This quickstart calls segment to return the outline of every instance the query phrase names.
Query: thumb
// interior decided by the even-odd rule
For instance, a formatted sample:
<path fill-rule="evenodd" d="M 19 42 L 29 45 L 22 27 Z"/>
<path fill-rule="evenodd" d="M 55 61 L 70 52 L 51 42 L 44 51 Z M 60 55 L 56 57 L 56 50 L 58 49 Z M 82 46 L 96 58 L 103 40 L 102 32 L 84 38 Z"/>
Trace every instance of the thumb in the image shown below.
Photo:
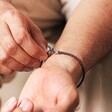
<path fill-rule="evenodd" d="M 16 108 L 14 112 L 32 112 L 33 110 L 33 103 L 27 99 L 23 99 L 19 104 L 17 108 Z"/>

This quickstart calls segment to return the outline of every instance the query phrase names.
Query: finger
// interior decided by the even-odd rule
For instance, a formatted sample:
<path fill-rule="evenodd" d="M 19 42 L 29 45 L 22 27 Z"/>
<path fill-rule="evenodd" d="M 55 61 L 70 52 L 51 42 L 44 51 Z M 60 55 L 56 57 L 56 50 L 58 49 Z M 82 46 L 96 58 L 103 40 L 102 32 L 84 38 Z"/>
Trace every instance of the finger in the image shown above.
<path fill-rule="evenodd" d="M 17 71 L 24 71 L 22 70 L 26 71 L 30 70 L 29 71 L 33 69 L 23 65 L 12 58 L 6 55 L 6 54 L 2 47 L 0 45 L 0 63 L 7 67 L 7 68 Z"/>
<path fill-rule="evenodd" d="M 18 45 L 20 45 L 31 57 L 39 59 L 38 58 L 41 60 L 46 60 L 47 55 L 46 52 L 47 51 L 45 51 L 40 47 L 36 44 L 38 43 L 36 43 L 28 32 L 28 27 L 29 27 L 27 22 L 26 21 L 28 20 L 22 15 L 20 15 L 20 18 L 17 14 L 16 16 L 13 17 L 15 18 L 7 20 L 7 24 L 9 25 L 10 29 L 15 41 L 16 41 Z M 24 21 L 25 23 L 23 23 Z M 19 27 L 19 31 L 18 29 Z"/>
<path fill-rule="evenodd" d="M 0 65 L 0 74 L 11 75 L 14 71 L 1 64 Z"/>
<path fill-rule="evenodd" d="M 4 64 L 4 66 L 8 67 L 8 68 L 13 70 L 16 71 L 32 71 L 34 69 L 29 67 L 28 67 L 24 65 L 23 65 L 12 58 L 9 57 L 7 61 L 7 58 Z"/>
<path fill-rule="evenodd" d="M 20 109 L 25 112 L 32 112 L 33 110 L 33 106 L 32 101 L 31 103 L 28 99 L 24 99 L 20 102 L 19 107 Z"/>
<path fill-rule="evenodd" d="M 31 57 L 19 46 L 14 42 L 16 41 L 14 41 L 8 26 L 4 23 L 2 23 L 4 22 L 0 23 L 1 30 L 0 35 L 1 39 L 0 37 L 0 43 L 2 47 L 5 51 L 7 55 L 11 57 L 20 63 L 27 66 L 32 67 L 33 67 L 33 66 L 35 63 L 36 62 L 38 68 L 40 65 L 40 63 L 38 59 L 35 59 Z"/>
<path fill-rule="evenodd" d="M 17 104 L 17 99 L 15 97 L 11 97 L 5 104 L 1 110 L 1 112 L 14 112 L 12 111 L 16 108 Z"/>
<path fill-rule="evenodd" d="M 29 18 L 30 31 L 33 38 L 38 45 L 46 51 L 48 44 L 47 46 L 47 42 L 42 34 L 41 30 L 38 28 L 36 24 L 34 24 Z"/>

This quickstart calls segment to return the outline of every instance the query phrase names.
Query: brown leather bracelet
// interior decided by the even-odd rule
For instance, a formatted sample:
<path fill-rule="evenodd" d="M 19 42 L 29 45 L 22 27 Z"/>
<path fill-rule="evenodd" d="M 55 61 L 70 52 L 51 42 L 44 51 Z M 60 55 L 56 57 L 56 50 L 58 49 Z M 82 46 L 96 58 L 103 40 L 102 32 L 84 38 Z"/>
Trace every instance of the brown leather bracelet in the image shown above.
<path fill-rule="evenodd" d="M 50 56 L 53 54 L 55 54 L 62 55 L 60 54 L 65 55 L 66 55 L 71 57 L 75 59 L 76 61 L 77 59 L 77 61 L 81 67 L 82 69 L 82 76 L 78 84 L 77 83 L 77 88 L 80 87 L 84 80 L 85 76 L 85 71 L 84 66 L 81 60 L 76 56 L 70 53 L 62 51 L 57 51 L 52 48 L 49 46 L 48 47 L 48 52 L 47 52 L 49 57 Z"/>

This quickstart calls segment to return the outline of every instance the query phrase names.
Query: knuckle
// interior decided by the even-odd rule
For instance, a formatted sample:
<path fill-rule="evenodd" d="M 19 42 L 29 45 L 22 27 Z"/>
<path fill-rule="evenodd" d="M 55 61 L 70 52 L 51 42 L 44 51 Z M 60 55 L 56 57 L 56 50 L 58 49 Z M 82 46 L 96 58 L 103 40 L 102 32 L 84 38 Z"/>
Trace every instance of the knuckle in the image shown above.
<path fill-rule="evenodd" d="M 6 11 L 3 15 L 3 17 L 6 17 L 11 18 L 15 16 L 17 16 L 18 12 L 17 10 L 10 10 Z"/>
<path fill-rule="evenodd" d="M 26 32 L 23 28 L 23 30 L 19 32 L 16 36 L 16 42 L 20 45 L 22 45 L 27 38 Z"/>
<path fill-rule="evenodd" d="M 6 63 L 9 57 L 7 55 L 3 55 L 5 56 L 0 57 L 0 63 L 4 64 L 5 63 Z"/>
<path fill-rule="evenodd" d="M 11 43 L 7 45 L 6 54 L 8 55 L 12 55 L 16 53 L 17 49 L 18 46 L 16 45 L 17 44 Z"/>
<path fill-rule="evenodd" d="M 14 17 L 12 16 L 16 15 L 16 11 L 14 10 L 9 10 L 7 13 L 7 15 L 10 17 Z"/>

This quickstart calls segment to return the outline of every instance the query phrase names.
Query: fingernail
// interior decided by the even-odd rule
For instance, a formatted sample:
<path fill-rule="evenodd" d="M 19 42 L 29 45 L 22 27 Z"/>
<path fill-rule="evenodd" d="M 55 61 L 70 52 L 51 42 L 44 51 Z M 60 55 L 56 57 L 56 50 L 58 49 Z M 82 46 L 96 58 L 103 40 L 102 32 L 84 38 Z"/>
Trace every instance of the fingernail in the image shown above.
<path fill-rule="evenodd" d="M 34 62 L 32 66 L 36 68 L 37 68 L 41 65 L 40 64 L 39 62 L 35 62 L 35 64 Z"/>
<path fill-rule="evenodd" d="M 17 103 L 17 101 L 15 97 L 11 97 L 5 104 L 3 108 L 3 112 L 5 112 L 9 111 L 15 107 Z"/>
<path fill-rule="evenodd" d="M 19 106 L 22 110 L 26 112 L 30 112 L 33 108 L 33 106 L 31 102 L 29 100 L 26 99 L 22 100 L 22 101 Z"/>

